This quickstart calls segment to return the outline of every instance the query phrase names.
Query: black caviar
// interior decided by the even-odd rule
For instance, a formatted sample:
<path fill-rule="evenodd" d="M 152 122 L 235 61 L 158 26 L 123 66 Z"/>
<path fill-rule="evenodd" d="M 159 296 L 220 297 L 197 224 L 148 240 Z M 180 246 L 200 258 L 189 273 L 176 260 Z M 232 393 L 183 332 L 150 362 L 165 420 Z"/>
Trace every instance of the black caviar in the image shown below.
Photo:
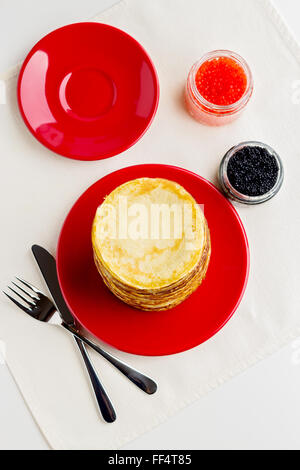
<path fill-rule="evenodd" d="M 246 146 L 236 152 L 229 160 L 227 168 L 227 173 L 230 184 L 239 192 L 245 195 L 254 197 L 263 195 L 269 192 L 275 185 L 278 177 L 279 169 L 276 159 L 267 149 L 257 146 Z"/>

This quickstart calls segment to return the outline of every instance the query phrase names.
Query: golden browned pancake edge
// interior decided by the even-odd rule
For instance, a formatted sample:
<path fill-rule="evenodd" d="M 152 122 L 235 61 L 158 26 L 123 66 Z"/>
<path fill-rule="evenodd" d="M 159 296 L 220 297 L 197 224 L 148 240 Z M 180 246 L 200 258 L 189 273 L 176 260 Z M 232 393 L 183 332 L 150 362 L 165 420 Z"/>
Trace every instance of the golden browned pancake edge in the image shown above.
<path fill-rule="evenodd" d="M 92 231 L 92 240 L 95 264 L 103 280 L 106 285 L 114 295 L 127 304 L 137 309 L 147 311 L 160 311 L 169 309 L 178 305 L 191 295 L 200 285 L 205 278 L 210 259 L 211 251 L 211 245 L 209 229 L 205 218 L 201 210 L 201 229 L 203 232 L 201 242 L 201 251 L 199 248 L 199 255 L 193 267 L 183 270 L 183 274 L 168 284 L 162 285 L 161 287 L 137 286 L 130 282 L 124 282 L 120 275 L 116 274 L 107 261 L 104 261 L 99 245 L 95 241 L 95 232 L 96 216 L 95 218 Z M 194 198 L 175 182 L 173 187 L 168 180 L 157 179 L 152 179 L 151 183 L 154 187 L 154 180 L 155 180 L 161 185 L 161 181 L 168 181 L 172 190 L 176 191 L 179 186 L 181 194 L 196 205 Z M 150 186 L 149 179 L 145 179 Z M 120 188 L 119 186 L 112 194 Z M 110 197 L 109 195 L 106 200 Z"/>

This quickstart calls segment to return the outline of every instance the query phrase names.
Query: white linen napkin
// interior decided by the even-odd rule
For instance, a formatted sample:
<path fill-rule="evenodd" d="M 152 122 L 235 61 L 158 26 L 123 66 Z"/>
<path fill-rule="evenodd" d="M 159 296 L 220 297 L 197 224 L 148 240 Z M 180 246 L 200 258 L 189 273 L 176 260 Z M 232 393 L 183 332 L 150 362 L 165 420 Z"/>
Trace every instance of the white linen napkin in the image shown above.
<path fill-rule="evenodd" d="M 1 297 L 0 322 L 0 339 L 6 343 L 8 365 L 32 413 L 51 447 L 55 449 L 115 449 L 162 422 L 179 410 L 266 356 L 300 334 L 299 301 L 300 252 L 299 247 L 300 155 L 299 138 L 300 109 L 294 87 L 300 77 L 300 49 L 268 0 L 150 0 L 125 0 L 98 16 L 94 21 L 104 22 L 119 27 L 135 37 L 149 52 L 158 70 L 161 89 L 159 110 L 153 124 L 142 140 L 124 154 L 111 159 L 95 162 L 73 161 L 51 153 L 37 142 L 27 130 L 18 112 L 16 98 L 17 68 L 3 77 L 7 90 L 7 103 L 0 106 L 1 193 L 2 214 L 1 237 L 1 287 L 5 286 L 16 273 L 44 289 L 44 285 L 30 251 L 32 243 L 40 243 L 54 253 L 61 225 L 74 200 L 93 182 L 108 173 L 129 165 L 150 162 L 167 163 L 187 168 L 214 182 L 220 159 L 231 146 L 246 140 L 261 140 L 273 146 L 282 157 L 285 169 L 285 183 L 279 195 L 262 206 L 238 208 L 248 234 L 251 251 L 251 274 L 246 294 L 239 309 L 227 325 L 212 339 L 191 351 L 168 357 L 140 357 L 114 351 L 116 355 L 157 380 L 159 387 L 158 393 L 149 397 L 132 385 L 96 354 L 91 355 L 117 411 L 118 421 L 107 426 L 98 416 L 81 360 L 70 337 L 64 332 L 32 320 Z M 188 115 L 183 105 L 183 89 L 190 66 L 205 52 L 220 48 L 231 49 L 245 57 L 251 65 L 255 79 L 255 92 L 249 107 L 242 117 L 230 126 L 219 128 L 201 126 Z"/>

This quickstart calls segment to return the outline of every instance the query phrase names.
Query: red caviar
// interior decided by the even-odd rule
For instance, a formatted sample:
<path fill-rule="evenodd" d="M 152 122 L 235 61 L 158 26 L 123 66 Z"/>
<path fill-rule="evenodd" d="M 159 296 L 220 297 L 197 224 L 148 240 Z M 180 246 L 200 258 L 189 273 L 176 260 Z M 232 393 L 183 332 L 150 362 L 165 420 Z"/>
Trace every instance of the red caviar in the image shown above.
<path fill-rule="evenodd" d="M 196 74 L 195 80 L 197 89 L 203 98 L 215 105 L 226 106 L 231 105 L 239 101 L 244 94 L 247 88 L 247 77 L 245 71 L 239 63 L 230 57 L 220 57 L 208 60 L 201 65 Z"/>
<path fill-rule="evenodd" d="M 231 51 L 225 50 L 216 50 L 206 54 L 197 62 L 192 66 L 187 79 L 185 91 L 185 99 L 187 108 L 190 114 L 198 121 L 203 124 L 214 126 L 219 126 L 231 123 L 241 114 L 247 105 L 252 95 L 253 89 L 253 77 L 250 69 L 246 61 L 239 55 Z"/>

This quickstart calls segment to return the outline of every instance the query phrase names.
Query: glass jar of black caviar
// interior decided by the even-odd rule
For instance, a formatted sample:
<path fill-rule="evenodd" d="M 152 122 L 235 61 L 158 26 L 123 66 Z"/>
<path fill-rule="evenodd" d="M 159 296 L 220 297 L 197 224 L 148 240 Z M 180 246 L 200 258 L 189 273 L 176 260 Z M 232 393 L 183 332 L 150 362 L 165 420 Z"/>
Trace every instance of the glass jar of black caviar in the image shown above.
<path fill-rule="evenodd" d="M 284 176 L 284 172 L 282 162 L 279 156 L 269 145 L 260 142 L 251 141 L 244 142 L 230 149 L 225 155 L 220 165 L 219 172 L 219 180 L 222 189 L 229 198 L 237 202 L 251 205 L 263 203 L 276 195 L 282 186 Z"/>

